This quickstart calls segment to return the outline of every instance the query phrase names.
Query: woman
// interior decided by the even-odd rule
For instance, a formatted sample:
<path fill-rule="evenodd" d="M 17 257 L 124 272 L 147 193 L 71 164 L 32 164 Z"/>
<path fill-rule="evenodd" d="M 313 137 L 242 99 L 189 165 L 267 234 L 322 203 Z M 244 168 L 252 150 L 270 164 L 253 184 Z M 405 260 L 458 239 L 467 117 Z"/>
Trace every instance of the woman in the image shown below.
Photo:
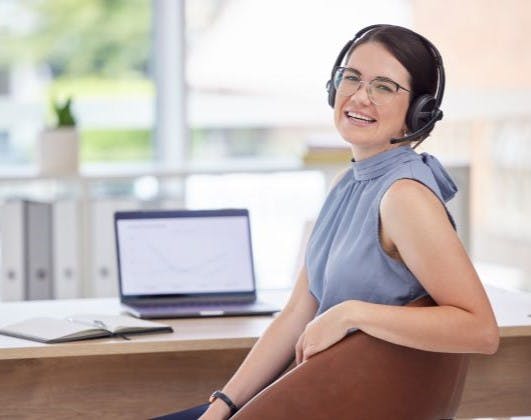
<path fill-rule="evenodd" d="M 438 352 L 491 354 L 496 351 L 499 339 L 496 321 L 484 289 L 454 229 L 453 222 L 444 205 L 456 192 L 455 186 L 436 158 L 426 154 L 418 155 L 411 146 L 412 141 L 419 143 L 428 136 L 436 121 L 442 117 L 439 107 L 444 87 L 444 72 L 438 51 L 423 37 L 407 29 L 390 25 L 376 25 L 361 31 L 344 49 L 336 61 L 329 86 L 329 103 L 334 109 L 335 127 L 352 149 L 353 166 L 339 175 L 321 210 L 307 248 L 306 260 L 287 305 L 258 341 L 233 377 L 211 400 L 211 404 L 178 414 L 173 418 L 225 419 L 281 374 L 294 357 L 298 364 L 329 348 L 356 329 L 383 340 L 411 348 Z M 412 309 L 403 305 L 429 294 L 439 306 Z"/>

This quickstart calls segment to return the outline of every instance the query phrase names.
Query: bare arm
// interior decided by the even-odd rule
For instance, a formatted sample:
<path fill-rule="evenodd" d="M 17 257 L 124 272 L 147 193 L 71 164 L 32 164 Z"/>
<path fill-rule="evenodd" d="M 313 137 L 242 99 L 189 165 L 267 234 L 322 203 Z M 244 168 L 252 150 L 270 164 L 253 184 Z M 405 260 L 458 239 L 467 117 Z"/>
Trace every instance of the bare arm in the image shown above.
<path fill-rule="evenodd" d="M 313 317 L 317 309 L 317 303 L 309 290 L 306 270 L 302 269 L 299 274 L 297 282 L 287 304 L 280 314 L 270 325 L 252 349 L 237 371 L 222 390 L 233 400 L 236 405 L 240 407 L 276 378 L 289 364 L 293 360 L 296 342 L 306 325 Z M 201 419 L 213 419 L 228 418 L 229 412 L 228 408 L 221 400 L 216 400 Z"/>
<path fill-rule="evenodd" d="M 380 208 L 383 239 L 394 246 L 402 260 L 437 303 L 438 307 L 405 307 L 376 304 L 354 300 L 346 301 L 332 307 L 308 323 L 297 344 L 297 362 L 304 361 L 342 339 L 350 328 L 356 327 L 370 335 L 393 343 L 423 350 L 445 352 L 473 352 L 491 354 L 497 350 L 499 339 L 499 332 L 493 312 L 480 280 L 447 217 L 444 207 L 429 189 L 414 180 L 401 180 L 394 183 L 383 197 Z"/>
<path fill-rule="evenodd" d="M 425 350 L 448 352 L 474 352 L 490 354 L 496 351 L 499 339 L 498 330 L 493 312 L 483 287 L 471 262 L 449 221 L 442 205 L 430 190 L 414 180 L 400 180 L 393 184 L 383 197 L 381 204 L 381 217 L 382 229 L 395 246 L 404 262 L 439 306 L 426 308 L 414 308 L 380 305 L 354 301 L 344 302 L 343 319 L 344 325 L 357 326 L 370 335 L 398 344 Z"/>
<path fill-rule="evenodd" d="M 295 287 L 287 304 L 278 317 L 273 321 L 253 348 L 237 371 L 225 386 L 223 390 L 233 401 L 238 407 L 242 406 L 286 369 L 295 356 L 295 347 L 299 338 L 307 325 L 314 317 L 318 307 L 318 303 L 310 292 L 306 270 L 304 266 L 299 273 Z M 229 409 L 222 401 L 216 400 L 209 408 L 201 420 L 229 418 Z M 339 172 L 331 182 L 330 190 L 335 186 L 351 167 L 347 167 Z"/>

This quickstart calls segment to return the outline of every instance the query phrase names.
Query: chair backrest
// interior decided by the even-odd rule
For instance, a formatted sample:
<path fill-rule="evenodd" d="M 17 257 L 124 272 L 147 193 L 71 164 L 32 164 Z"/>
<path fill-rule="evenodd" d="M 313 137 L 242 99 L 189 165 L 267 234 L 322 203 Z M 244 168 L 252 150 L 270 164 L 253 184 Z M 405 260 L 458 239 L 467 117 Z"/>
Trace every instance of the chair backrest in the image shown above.
<path fill-rule="evenodd" d="M 468 354 L 443 353 L 423 351 L 393 344 L 373 337 L 358 331 L 288 372 L 253 398 L 232 419 L 274 419 L 278 420 L 297 419 L 347 419 L 380 420 L 384 419 L 413 420 L 449 419 L 454 417 L 460 402 L 468 365 Z M 429 296 L 411 303 L 407 306 L 434 306 L 435 302 Z"/>

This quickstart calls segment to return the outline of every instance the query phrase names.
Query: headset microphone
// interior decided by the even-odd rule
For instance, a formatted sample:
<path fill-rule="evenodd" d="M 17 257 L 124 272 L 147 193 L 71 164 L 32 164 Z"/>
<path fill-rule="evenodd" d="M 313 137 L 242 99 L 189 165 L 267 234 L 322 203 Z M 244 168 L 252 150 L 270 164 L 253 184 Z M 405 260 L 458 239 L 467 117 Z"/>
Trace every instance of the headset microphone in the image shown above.
<path fill-rule="evenodd" d="M 421 35 L 409 29 L 390 25 L 380 24 L 378 25 L 372 25 L 361 30 L 342 48 L 333 66 L 330 79 L 327 83 L 326 87 L 328 94 L 328 103 L 333 108 L 335 103 L 336 89 L 334 85 L 334 75 L 337 67 L 339 67 L 348 53 L 362 37 L 371 32 L 388 27 L 400 28 L 413 34 L 420 40 L 431 53 L 435 61 L 437 73 L 437 87 L 434 95 L 428 94 L 422 94 L 414 99 L 410 105 L 406 117 L 406 125 L 411 133 L 401 138 L 394 138 L 389 141 L 393 144 L 407 141 L 422 140 L 429 136 L 437 121 L 443 119 L 443 113 L 439 108 L 441 104 L 444 92 L 445 82 L 445 73 L 442 58 L 436 47 L 428 40 Z"/>

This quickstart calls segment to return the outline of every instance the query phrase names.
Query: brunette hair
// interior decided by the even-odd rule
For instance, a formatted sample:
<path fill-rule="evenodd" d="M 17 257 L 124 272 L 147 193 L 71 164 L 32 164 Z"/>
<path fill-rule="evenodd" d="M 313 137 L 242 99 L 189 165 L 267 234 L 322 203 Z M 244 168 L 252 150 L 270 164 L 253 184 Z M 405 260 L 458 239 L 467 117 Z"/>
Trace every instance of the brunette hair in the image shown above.
<path fill-rule="evenodd" d="M 412 102 L 421 95 L 426 94 L 435 95 L 437 88 L 437 64 L 433 53 L 420 36 L 413 31 L 399 26 L 389 25 L 382 25 L 382 26 L 370 31 L 359 39 L 351 48 L 347 55 L 347 59 L 355 48 L 363 44 L 370 42 L 377 42 L 383 45 L 406 69 L 410 76 L 410 83 L 412 88 L 412 92 L 410 96 L 410 102 Z"/>

